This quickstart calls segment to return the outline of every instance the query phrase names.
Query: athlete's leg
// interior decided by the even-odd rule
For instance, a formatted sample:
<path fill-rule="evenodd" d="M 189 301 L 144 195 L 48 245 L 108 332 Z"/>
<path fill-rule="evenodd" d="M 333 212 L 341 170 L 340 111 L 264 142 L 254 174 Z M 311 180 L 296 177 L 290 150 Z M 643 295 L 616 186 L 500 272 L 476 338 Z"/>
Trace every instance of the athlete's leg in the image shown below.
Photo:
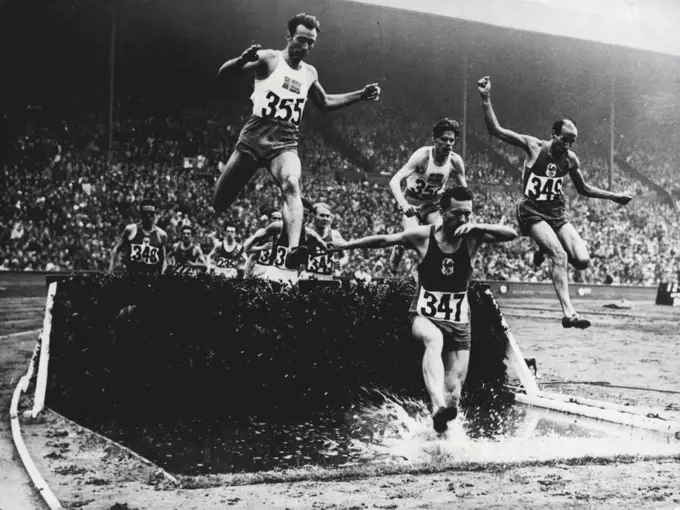
<path fill-rule="evenodd" d="M 405 250 L 404 246 L 400 245 L 395 245 L 390 256 L 389 265 L 390 270 L 394 276 L 396 275 Z M 418 218 L 414 216 L 408 217 L 410 216 L 402 215 L 402 222 L 403 230 L 416 227 L 420 225 Z"/>
<path fill-rule="evenodd" d="M 585 243 L 571 223 L 566 223 L 557 230 L 557 235 L 568 256 L 568 260 L 576 269 L 583 270 L 589 267 L 590 263 L 590 257 Z"/>
<path fill-rule="evenodd" d="M 425 385 L 430 397 L 432 404 L 433 413 L 435 413 L 440 409 L 446 407 L 445 391 L 445 372 L 444 363 L 442 359 L 443 341 L 443 333 L 430 321 L 426 317 L 416 316 L 413 321 L 412 328 L 412 333 L 415 339 L 421 341 L 425 348 L 422 363 L 422 368 Z"/>
<path fill-rule="evenodd" d="M 298 250 L 293 249 L 298 247 L 303 225 L 303 209 L 300 184 L 301 172 L 301 164 L 298 154 L 293 151 L 284 151 L 271 161 L 270 170 L 282 190 L 283 198 L 282 216 L 288 237 L 288 246 L 292 249 L 289 257 L 291 265 L 295 268 L 306 261 L 306 256 L 301 255 L 303 246 Z M 285 264 L 289 268 L 289 260 Z"/>
<path fill-rule="evenodd" d="M 445 397 L 447 400 L 447 407 L 457 407 L 460 401 L 462 390 L 467 374 L 469 362 L 470 351 L 468 349 L 464 350 L 450 351 L 445 354 L 445 388 L 446 392 Z"/>
<path fill-rule="evenodd" d="M 552 277 L 554 287 L 565 317 L 570 317 L 576 314 L 569 295 L 568 284 L 567 252 L 566 254 L 559 239 L 548 223 L 544 221 L 533 223 L 530 228 L 530 235 L 538 245 L 540 250 L 553 260 Z"/>
<path fill-rule="evenodd" d="M 234 201 L 240 192 L 252 177 L 258 168 L 257 162 L 251 155 L 238 150 L 234 150 L 216 184 L 213 196 L 213 207 L 218 211 L 225 211 Z"/>

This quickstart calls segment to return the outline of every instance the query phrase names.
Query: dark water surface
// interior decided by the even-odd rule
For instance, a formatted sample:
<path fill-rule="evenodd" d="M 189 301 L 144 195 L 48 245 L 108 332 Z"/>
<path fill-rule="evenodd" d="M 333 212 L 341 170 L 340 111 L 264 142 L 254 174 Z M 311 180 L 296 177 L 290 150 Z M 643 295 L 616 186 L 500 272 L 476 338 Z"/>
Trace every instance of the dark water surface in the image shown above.
<path fill-rule="evenodd" d="M 451 457 L 461 461 L 504 462 L 595 455 L 680 453 L 680 442 L 668 435 L 521 405 L 517 405 L 492 417 L 472 419 L 460 415 L 445 436 L 439 438 L 432 429 L 430 417 L 424 402 L 389 400 L 381 405 L 357 405 L 343 411 L 330 411 L 310 416 L 303 421 L 296 420 L 229 422 L 205 418 L 168 423 L 152 423 L 124 428 L 111 424 L 100 424 L 96 429 L 175 474 L 240 473 L 315 466 L 332 469 L 339 466 L 389 461 L 400 462 L 428 461 L 434 455 Z"/>

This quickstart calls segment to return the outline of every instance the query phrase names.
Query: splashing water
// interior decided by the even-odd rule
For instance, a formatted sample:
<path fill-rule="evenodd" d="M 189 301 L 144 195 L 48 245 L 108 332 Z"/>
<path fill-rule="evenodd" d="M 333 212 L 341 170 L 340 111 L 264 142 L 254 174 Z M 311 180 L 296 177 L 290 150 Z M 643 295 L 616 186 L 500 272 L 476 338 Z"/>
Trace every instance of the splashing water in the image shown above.
<path fill-rule="evenodd" d="M 374 391 L 369 403 L 354 404 L 344 410 L 331 409 L 300 419 L 288 417 L 276 423 L 254 419 L 239 423 L 199 417 L 189 422 L 153 423 L 123 428 L 119 426 L 99 427 L 100 431 L 173 472 L 185 474 L 258 472 L 286 469 L 317 468 L 330 471 L 337 467 L 358 466 L 452 467 L 470 463 L 501 463 L 576 458 L 590 456 L 602 457 L 618 455 L 680 455 L 680 441 L 670 435 L 517 404 L 459 413 L 444 435 L 438 436 L 433 429 L 431 415 L 425 402 Z"/>
<path fill-rule="evenodd" d="M 431 416 L 424 402 L 400 399 L 386 394 L 382 405 L 367 405 L 353 415 L 354 425 L 374 432 L 352 440 L 352 459 L 345 464 L 386 463 L 448 465 L 476 462 L 483 463 L 496 463 L 575 458 L 590 456 L 637 455 L 680 455 L 680 442 L 669 435 L 533 407 L 517 405 L 504 416 L 497 416 L 495 430 L 485 430 L 461 413 L 456 420 L 450 422 L 448 431 L 439 437 L 433 429 Z"/>

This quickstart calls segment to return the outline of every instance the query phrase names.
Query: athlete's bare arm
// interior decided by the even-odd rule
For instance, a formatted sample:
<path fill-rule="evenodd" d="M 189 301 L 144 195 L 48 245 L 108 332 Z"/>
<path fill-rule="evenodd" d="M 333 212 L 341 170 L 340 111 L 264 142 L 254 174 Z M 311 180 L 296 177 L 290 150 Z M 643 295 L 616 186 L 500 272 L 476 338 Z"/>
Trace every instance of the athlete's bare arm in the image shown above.
<path fill-rule="evenodd" d="M 482 99 L 484 118 L 489 134 L 496 137 L 505 142 L 521 148 L 531 156 L 537 153 L 540 148 L 540 141 L 534 137 L 529 135 L 519 134 L 511 130 L 501 127 L 496 116 L 491 104 L 490 92 L 491 88 L 490 77 L 486 76 L 478 81 L 478 91 Z"/>
<path fill-rule="evenodd" d="M 452 152 L 451 155 L 451 160 L 453 165 L 455 169 L 455 173 L 452 173 L 449 180 L 454 185 L 467 187 L 464 162 L 462 158 L 458 153 Z"/>
<path fill-rule="evenodd" d="M 569 174 L 573 182 L 578 193 L 585 197 L 592 198 L 606 199 L 611 200 L 621 205 L 626 205 L 634 197 L 629 193 L 613 193 L 596 187 L 586 183 L 583 174 L 580 169 L 580 163 L 578 159 L 574 154 L 570 152 L 570 167 Z"/>
<path fill-rule="evenodd" d="M 517 238 L 517 233 L 510 227 L 498 224 L 481 224 L 467 223 L 457 228 L 455 232 L 455 236 L 466 236 L 468 240 L 470 251 L 470 255 L 474 256 L 479 246 L 483 243 L 490 243 L 505 242 L 513 240 Z"/>
<path fill-rule="evenodd" d="M 167 233 L 162 229 L 156 226 L 159 236 L 161 245 L 162 265 L 161 269 L 161 273 L 165 272 L 168 266 L 168 257 L 167 253 L 168 237 Z"/>
<path fill-rule="evenodd" d="M 175 265 L 176 261 L 175 258 L 175 254 L 179 248 L 181 244 L 181 242 L 175 242 L 171 248 L 168 253 L 168 265 Z"/>
<path fill-rule="evenodd" d="M 248 254 L 254 253 L 257 251 L 261 251 L 266 248 L 263 246 L 258 246 L 255 248 L 258 243 L 272 237 L 277 236 L 280 234 L 283 228 L 283 221 L 276 221 L 271 223 L 266 227 L 258 230 L 244 242 L 244 252 Z"/>
<path fill-rule="evenodd" d="M 211 268 L 214 264 L 214 257 L 216 256 L 219 249 L 219 244 L 214 246 L 208 255 L 206 261 L 206 265 Z"/>
<path fill-rule="evenodd" d="M 368 84 L 363 89 L 343 94 L 327 94 L 319 82 L 317 72 L 314 67 L 309 66 L 312 74 L 312 84 L 309 90 L 309 96 L 318 108 L 323 111 L 329 111 L 345 107 L 362 100 L 371 101 L 375 101 L 379 100 L 381 89 L 377 83 Z"/>
<path fill-rule="evenodd" d="M 124 230 L 115 246 L 112 248 L 111 253 L 109 268 L 109 272 L 113 272 L 115 268 L 118 254 L 123 246 L 129 243 L 129 236 L 134 225 L 127 225 Z"/>
<path fill-rule="evenodd" d="M 313 228 L 309 227 L 305 227 L 305 229 L 308 235 L 312 237 L 319 243 L 322 248 L 327 249 L 327 244 Z"/>
<path fill-rule="evenodd" d="M 340 268 L 344 267 L 349 261 L 349 255 L 346 250 L 339 251 L 340 258 L 336 262 Z M 332 242 L 335 246 L 335 244 L 342 244 L 346 242 L 338 231 L 332 230 L 331 233 Z"/>
<path fill-rule="evenodd" d="M 198 258 L 198 262 L 191 261 L 190 260 L 189 265 L 195 267 L 202 267 L 207 266 L 207 262 L 205 256 L 202 251 L 202 250 L 199 245 L 195 245 L 195 249 L 194 247 L 196 257 Z"/>
<path fill-rule="evenodd" d="M 336 251 L 363 248 L 373 249 L 389 247 L 399 245 L 416 250 L 422 260 L 427 249 L 426 242 L 430 234 L 431 226 L 428 225 L 424 226 L 420 226 L 405 230 L 401 232 L 393 234 L 379 235 L 368 236 L 336 245 L 334 244 L 329 251 Z"/>
<path fill-rule="evenodd" d="M 418 170 L 419 167 L 424 167 L 428 157 L 428 151 L 427 147 L 422 147 L 414 152 L 404 166 L 397 171 L 390 180 L 389 185 L 393 195 L 399 206 L 407 216 L 412 216 L 416 214 L 418 210 L 417 206 L 409 205 L 401 188 L 401 183 Z"/>
<path fill-rule="evenodd" d="M 263 50 L 259 44 L 255 44 L 246 49 L 239 57 L 233 58 L 225 62 L 218 70 L 218 76 L 227 76 L 235 72 L 242 71 L 254 71 L 259 78 L 265 78 L 271 73 L 271 64 L 277 53 L 273 50 Z"/>

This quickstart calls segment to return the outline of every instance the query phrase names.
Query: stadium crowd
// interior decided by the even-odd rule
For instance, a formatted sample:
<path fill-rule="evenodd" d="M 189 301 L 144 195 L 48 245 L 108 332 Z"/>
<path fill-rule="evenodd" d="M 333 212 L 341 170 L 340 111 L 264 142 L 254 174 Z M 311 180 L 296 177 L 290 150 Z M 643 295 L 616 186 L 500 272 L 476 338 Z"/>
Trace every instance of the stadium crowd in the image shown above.
<path fill-rule="evenodd" d="M 106 153 L 106 127 L 99 117 L 80 112 L 65 120 L 38 113 L 12 134 L 11 145 L 16 151 L 5 167 L 0 238 L 0 271 L 106 270 L 111 249 L 127 223 L 138 220 L 136 204 L 144 197 L 153 197 L 159 205 L 158 225 L 166 230 L 172 242 L 179 239 L 180 227 L 187 222 L 194 226 L 197 240 L 209 252 L 214 239 L 222 237 L 226 225 L 235 225 L 241 242 L 267 221 L 263 217 L 280 207 L 280 192 L 266 170 L 260 170 L 227 214 L 216 214 L 210 204 L 213 187 L 220 166 L 234 146 L 246 109 L 232 106 L 208 115 L 177 117 L 130 117 L 115 125 L 116 152 Z M 680 269 L 680 229 L 675 212 L 640 181 L 618 172 L 614 186 L 635 193 L 635 198 L 626 208 L 607 201 L 579 198 L 572 185 L 566 185 L 570 219 L 587 243 L 592 259 L 588 269 L 571 273 L 574 280 L 582 282 L 655 285 Z M 328 202 L 334 211 L 334 226 L 347 239 L 373 234 L 395 232 L 401 228 L 401 215 L 383 178 L 380 183 L 366 174 L 360 162 L 331 143 L 309 124 L 303 128 L 300 152 L 303 164 L 303 195 L 311 200 Z M 334 116 L 331 126 L 337 139 L 357 150 L 378 173 L 393 174 L 417 147 L 427 144 L 433 119 L 408 120 L 386 109 L 378 123 L 359 108 Z M 468 150 L 465 160 L 468 182 L 475 191 L 475 219 L 515 225 L 515 204 L 520 194 L 519 172 L 510 172 L 493 162 L 489 152 Z M 481 249 L 473 276 L 483 279 L 549 281 L 549 263 L 537 268 L 532 266 L 533 243 L 525 237 L 515 242 Z M 642 152 L 642 143 L 622 153 L 629 163 L 669 190 L 678 189 L 678 180 L 671 171 L 671 162 Z M 344 275 L 390 276 L 387 270 L 389 251 L 353 251 Z M 607 188 L 607 163 L 577 148 L 588 183 Z M 489 149 L 519 168 L 521 154 L 491 140 L 484 132 L 478 134 Z M 405 276 L 413 267 L 414 259 L 406 257 L 399 272 Z M 208 159 L 197 164 L 196 155 L 204 155 Z"/>

